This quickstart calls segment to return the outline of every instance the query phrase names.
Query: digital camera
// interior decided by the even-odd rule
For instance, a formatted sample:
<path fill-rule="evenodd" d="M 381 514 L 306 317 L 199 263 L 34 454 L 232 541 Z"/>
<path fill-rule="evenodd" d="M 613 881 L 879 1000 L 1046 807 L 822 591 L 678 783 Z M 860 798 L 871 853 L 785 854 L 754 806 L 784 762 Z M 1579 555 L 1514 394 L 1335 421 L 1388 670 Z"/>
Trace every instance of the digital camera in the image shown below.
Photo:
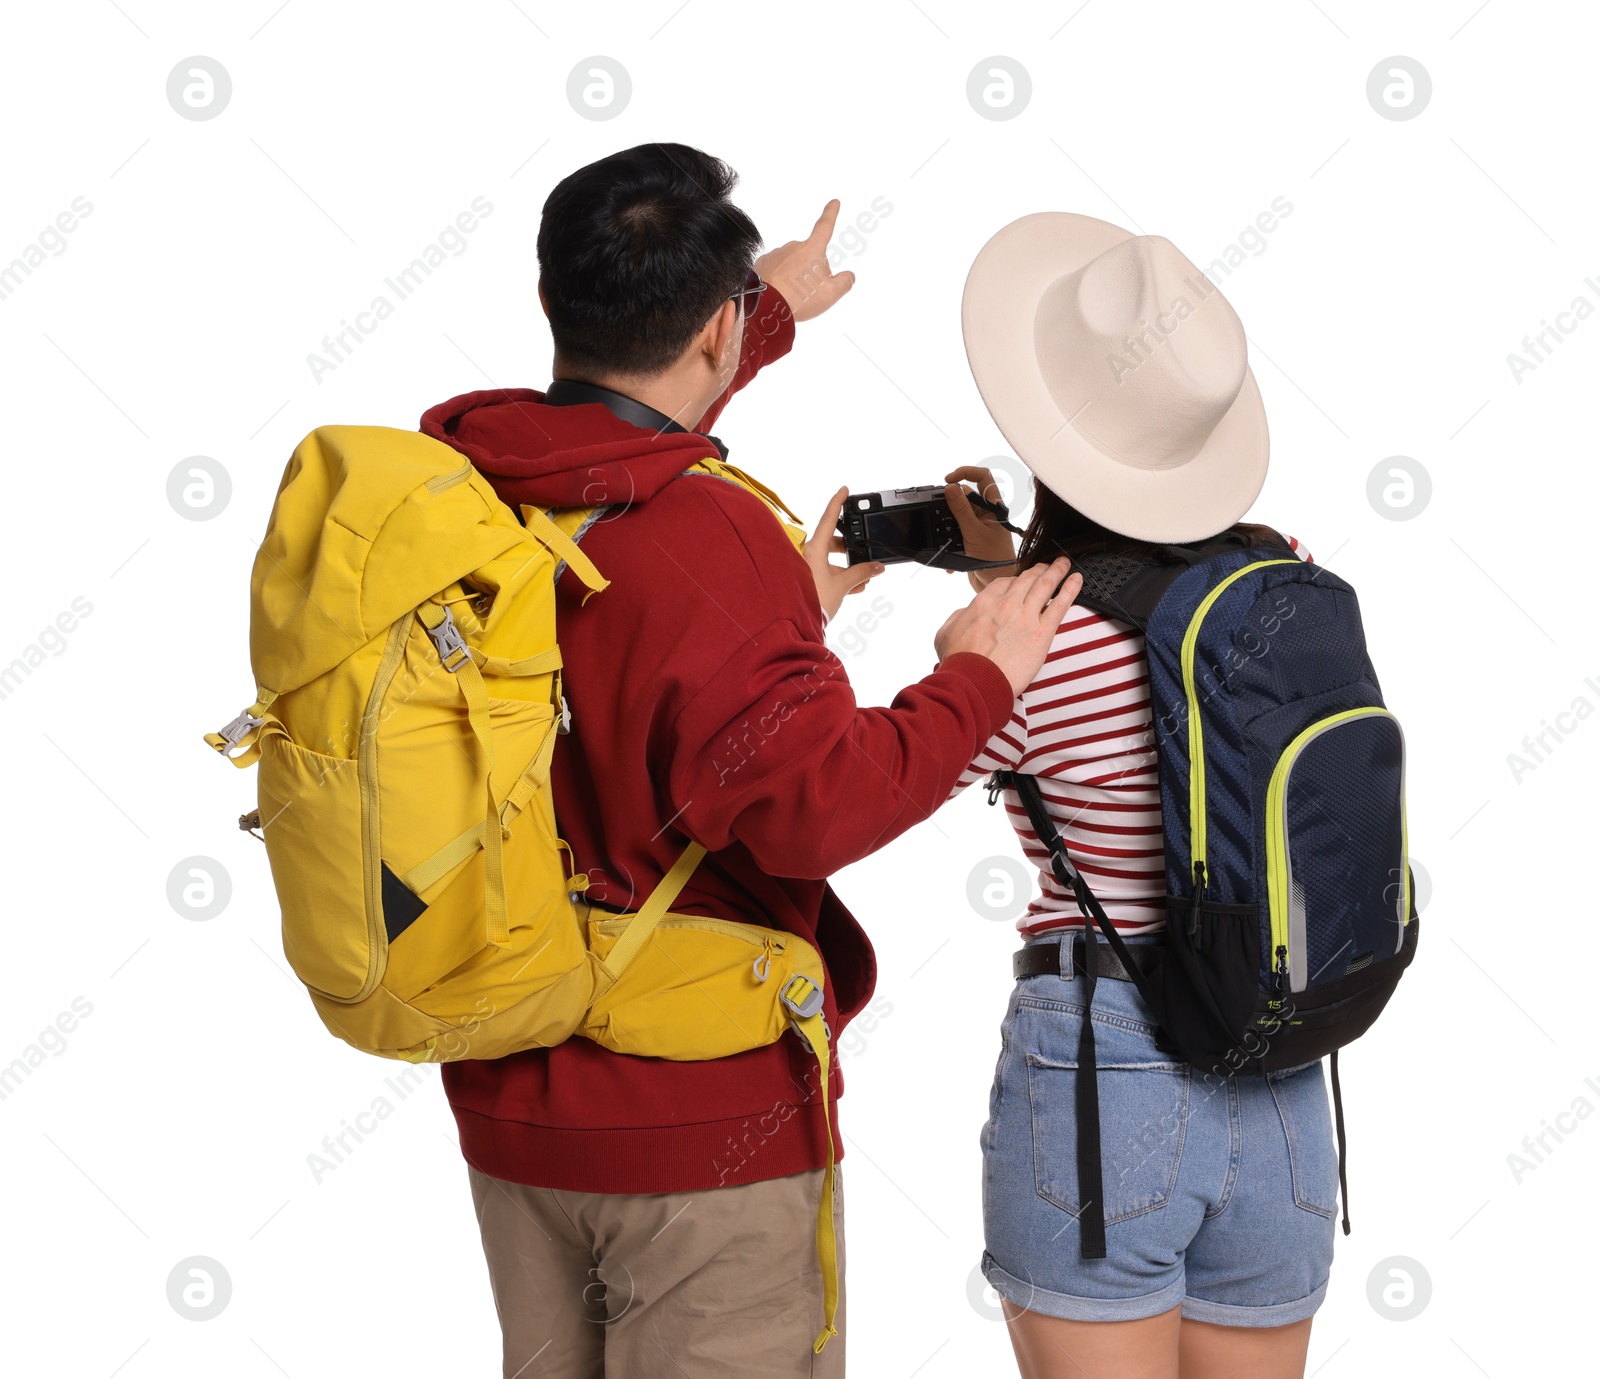
<path fill-rule="evenodd" d="M 877 561 L 888 564 L 912 561 L 939 569 L 966 571 L 1010 566 L 1014 560 L 985 561 L 966 555 L 961 530 L 947 500 L 943 485 L 931 485 L 848 495 L 837 529 L 844 540 L 849 565 Z M 1004 503 L 990 502 L 970 490 L 965 490 L 969 502 L 993 514 L 1008 531 L 1019 532 L 1009 521 L 1009 513 Z"/>

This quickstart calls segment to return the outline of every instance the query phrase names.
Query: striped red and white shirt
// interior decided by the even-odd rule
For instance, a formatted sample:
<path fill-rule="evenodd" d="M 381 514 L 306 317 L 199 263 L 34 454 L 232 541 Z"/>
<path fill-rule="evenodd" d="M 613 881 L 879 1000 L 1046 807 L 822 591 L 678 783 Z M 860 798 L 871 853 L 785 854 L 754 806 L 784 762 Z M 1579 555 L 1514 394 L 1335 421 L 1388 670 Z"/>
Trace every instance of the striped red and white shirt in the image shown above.
<path fill-rule="evenodd" d="M 1041 671 L 1015 703 L 1010 723 L 991 739 L 958 781 L 952 796 L 999 768 L 1037 775 L 1042 798 L 1066 845 L 1068 854 L 1121 934 L 1150 934 L 1164 929 L 1166 886 L 1160 792 L 1144 636 L 1130 625 L 1074 605 L 1062 621 Z M 1002 796 L 1026 858 L 1039 869 L 1040 892 L 1017 923 L 1027 938 L 1082 924 L 1082 917 L 1070 891 L 1060 885 L 1013 789 Z M 1308 561 L 1311 556 L 1291 538 L 1293 553 Z"/>

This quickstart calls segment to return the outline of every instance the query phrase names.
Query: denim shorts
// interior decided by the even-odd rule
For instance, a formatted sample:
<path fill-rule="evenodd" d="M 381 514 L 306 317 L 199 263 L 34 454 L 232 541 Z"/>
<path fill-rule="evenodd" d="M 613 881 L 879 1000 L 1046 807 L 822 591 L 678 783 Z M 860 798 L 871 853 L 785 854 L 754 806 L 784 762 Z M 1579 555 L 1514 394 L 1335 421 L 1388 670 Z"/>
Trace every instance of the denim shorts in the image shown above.
<path fill-rule="evenodd" d="M 1272 1327 L 1309 1318 L 1324 1300 L 1332 1258 L 1337 1197 L 1337 1158 L 1321 1061 L 1262 1077 L 1246 1072 L 1230 1079 L 1199 1072 L 1154 1045 L 1152 1016 L 1132 983 L 1101 978 L 1094 999 L 1107 1249 L 1106 1259 L 1081 1259 L 1076 1158 L 1075 1080 L 1085 992 L 1082 978 L 1041 975 L 1016 981 L 1002 1032 L 1002 1047 L 981 1142 L 984 1162 L 985 1276 L 996 1291 L 1018 1307 L 1068 1320 L 1137 1320 L 1181 1306 L 1183 1316 L 1222 1325 Z"/>

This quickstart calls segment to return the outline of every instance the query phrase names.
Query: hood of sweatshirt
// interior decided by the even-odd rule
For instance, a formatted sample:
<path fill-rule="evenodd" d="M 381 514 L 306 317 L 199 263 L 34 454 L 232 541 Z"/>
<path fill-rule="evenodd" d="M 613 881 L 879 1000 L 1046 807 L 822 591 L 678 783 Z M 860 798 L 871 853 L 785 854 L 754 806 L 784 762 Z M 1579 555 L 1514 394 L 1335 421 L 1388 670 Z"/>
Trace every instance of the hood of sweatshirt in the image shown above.
<path fill-rule="evenodd" d="M 532 504 L 542 507 L 596 506 L 647 501 L 697 460 L 717 457 L 717 448 L 705 436 L 688 431 L 662 432 L 644 429 L 617 418 L 600 402 L 551 407 L 540 390 L 496 389 L 463 394 L 431 408 L 421 417 L 421 432 L 451 446 L 474 464 L 508 505 Z"/>

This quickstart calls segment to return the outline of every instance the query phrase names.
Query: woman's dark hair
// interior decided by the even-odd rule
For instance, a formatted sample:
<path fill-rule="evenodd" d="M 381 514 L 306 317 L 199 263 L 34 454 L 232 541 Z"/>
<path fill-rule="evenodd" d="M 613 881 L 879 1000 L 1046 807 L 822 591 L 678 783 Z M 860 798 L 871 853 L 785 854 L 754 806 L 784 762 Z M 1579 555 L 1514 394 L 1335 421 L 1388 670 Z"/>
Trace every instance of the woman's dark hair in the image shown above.
<path fill-rule="evenodd" d="M 1092 521 L 1035 478 L 1033 512 L 1020 544 L 1018 564 L 1020 569 L 1048 562 L 1062 555 L 1073 557 L 1094 552 L 1136 551 L 1145 544 L 1112 531 Z"/>
<path fill-rule="evenodd" d="M 728 199 L 738 177 L 725 163 L 697 149 L 674 143 L 651 143 L 622 151 L 577 170 L 557 184 L 545 202 L 536 245 L 541 281 L 556 351 L 563 363 L 605 372 L 650 376 L 670 367 L 725 300 L 743 284 L 761 243 L 754 223 Z"/>
<path fill-rule="evenodd" d="M 1019 570 L 1050 561 L 1063 554 L 1071 558 L 1089 554 L 1136 554 L 1162 544 L 1141 541 L 1115 532 L 1095 522 L 1072 506 L 1035 478 L 1033 513 L 1020 543 L 1018 563 Z M 1282 544 L 1282 538 L 1269 527 L 1241 523 L 1232 528 L 1248 535 L 1252 545 Z"/>

